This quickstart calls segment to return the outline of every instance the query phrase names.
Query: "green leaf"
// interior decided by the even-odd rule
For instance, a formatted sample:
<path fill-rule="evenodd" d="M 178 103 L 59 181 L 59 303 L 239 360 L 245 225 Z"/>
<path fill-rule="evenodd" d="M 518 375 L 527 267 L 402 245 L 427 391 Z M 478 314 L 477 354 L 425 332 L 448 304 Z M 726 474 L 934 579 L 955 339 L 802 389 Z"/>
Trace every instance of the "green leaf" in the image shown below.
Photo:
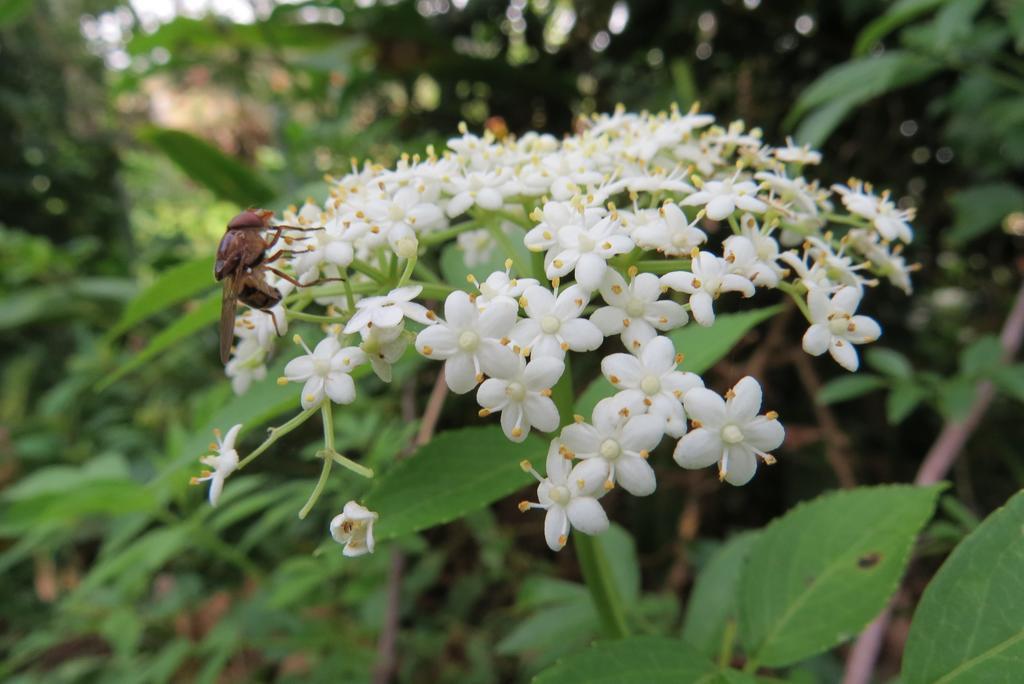
<path fill-rule="evenodd" d="M 940 410 L 945 418 L 953 420 L 962 420 L 968 415 L 976 397 L 978 380 L 960 375 L 956 375 L 942 384 L 939 390 L 939 402 Z"/>
<path fill-rule="evenodd" d="M 101 391 L 167 349 L 199 331 L 212 325 L 220 317 L 221 297 L 219 293 L 203 299 L 197 307 L 182 316 L 169 326 L 153 337 L 145 347 L 121 366 L 98 382 L 96 387 L 97 391 Z"/>
<path fill-rule="evenodd" d="M 781 306 L 777 305 L 740 313 L 717 315 L 713 326 L 705 327 L 692 323 L 669 334 L 677 350 L 685 355 L 680 370 L 701 374 L 727 355 L 739 340 L 755 326 L 781 311 Z M 589 417 L 598 401 L 615 393 L 615 388 L 601 375 L 594 380 L 578 398 L 574 407 L 575 413 Z"/>
<path fill-rule="evenodd" d="M 380 519 L 375 528 L 375 535 L 382 541 L 452 521 L 508 495 L 530 483 L 531 479 L 519 466 L 523 459 L 542 460 L 546 455 L 546 447 L 542 439 L 533 435 L 521 444 L 511 443 L 497 426 L 468 428 L 443 432 L 383 475 L 365 498 L 364 505 L 380 514 Z"/>
<path fill-rule="evenodd" d="M 960 372 L 968 377 L 975 378 L 988 377 L 999 373 L 1003 364 L 1002 359 L 1004 352 L 998 337 L 994 335 L 987 335 L 980 338 L 961 351 L 959 361 Z"/>
<path fill-rule="evenodd" d="M 704 654 L 711 657 L 718 656 L 727 624 L 737 620 L 737 598 L 742 569 L 757 538 L 758 532 L 747 532 L 734 536 L 717 550 L 699 574 L 688 602 L 681 635 L 684 640 Z"/>
<path fill-rule="evenodd" d="M 33 0 L 0 0 L 0 27 L 8 26 L 16 23 L 22 20 L 29 12 L 34 4 Z"/>
<path fill-rule="evenodd" d="M 890 425 L 896 425 L 902 422 L 928 395 L 928 390 L 912 381 L 899 382 L 893 387 L 886 400 L 886 406 L 887 420 Z"/>
<path fill-rule="evenodd" d="M 243 207 L 260 205 L 274 198 L 274 191 L 261 176 L 200 138 L 182 131 L 151 127 L 141 132 L 140 137 L 159 149 L 195 182 L 203 185 L 219 197 Z"/>
<path fill-rule="evenodd" d="M 756 540 L 741 578 L 739 597 L 740 637 L 749 656 L 760 664 L 773 667 L 789 665 L 826 650 L 852 637 L 882 610 L 896 587 L 907 563 L 916 534 L 932 514 L 941 486 L 922 488 L 896 485 L 848 490 L 825 495 L 791 509 L 787 514 L 767 526 Z"/>
<path fill-rule="evenodd" d="M 852 375 L 844 375 L 830 381 L 821 388 L 816 397 L 817 402 L 824 405 L 831 404 L 853 399 L 885 386 L 887 381 L 876 375 L 859 373 Z"/>
<path fill-rule="evenodd" d="M 1005 216 L 1024 207 L 1024 191 L 1018 186 L 1008 183 L 992 183 L 973 186 L 952 195 L 949 201 L 954 211 L 955 217 L 952 227 L 945 233 L 946 239 L 954 246 L 961 246 L 995 228 L 999 227 Z"/>
<path fill-rule="evenodd" d="M 815 132 L 819 145 L 853 108 L 887 92 L 925 79 L 937 72 L 942 66 L 939 62 L 908 51 L 892 50 L 878 56 L 867 56 L 850 60 L 828 70 L 803 91 L 784 122 L 784 127 L 791 128 L 801 119 L 819 106 L 829 113 L 827 120 L 818 123 Z"/>
<path fill-rule="evenodd" d="M 566 642 L 589 640 L 598 632 L 600 625 L 599 618 L 593 603 L 585 592 L 583 596 L 542 609 L 520 621 L 514 627 L 496 646 L 497 653 L 505 655 L 535 652 L 541 661 L 551 661 L 554 656 L 565 652 Z"/>
<path fill-rule="evenodd" d="M 1020 401 L 1024 401 L 1024 364 L 1015 364 L 1004 369 L 997 375 L 993 379 L 997 387 L 1003 392 Z"/>
<path fill-rule="evenodd" d="M 945 3 L 948 0 L 899 0 L 890 5 L 886 11 L 867 25 L 857 37 L 853 51 L 854 56 L 861 56 L 866 54 L 880 41 L 891 32 L 927 13 L 933 9 Z"/>
<path fill-rule="evenodd" d="M 703 655 L 682 641 L 660 637 L 645 636 L 597 642 L 587 649 L 563 659 L 534 678 L 534 684 L 664 684 L 678 684 L 686 682 L 706 684 L 723 681 L 715 666 Z"/>
<path fill-rule="evenodd" d="M 1024 517 L 1024 493 L 1018 493 L 1003 507 L 992 514 L 955 549 L 926 588 L 914 616 L 906 646 L 901 681 L 907 684 L 942 682 L 1017 682 L 1024 669 L 1024 537 L 1021 530 Z"/>
<path fill-rule="evenodd" d="M 607 531 L 595 537 L 595 542 L 601 549 L 608 560 L 608 564 L 612 580 L 615 584 L 619 594 L 627 606 L 633 604 L 639 599 L 641 590 L 641 575 L 634 541 L 632 535 L 622 526 L 612 523 Z"/>
<path fill-rule="evenodd" d="M 131 301 L 125 308 L 120 318 L 107 334 L 108 340 L 116 337 L 145 319 L 167 308 L 214 287 L 216 283 L 213 277 L 213 268 L 214 258 L 210 256 L 200 258 L 177 265 L 160 274 L 155 281 Z"/>
<path fill-rule="evenodd" d="M 887 348 L 871 346 L 865 353 L 865 360 L 867 364 L 879 372 L 892 378 L 901 379 L 909 379 L 913 373 L 913 369 L 908 359 L 901 353 Z"/>

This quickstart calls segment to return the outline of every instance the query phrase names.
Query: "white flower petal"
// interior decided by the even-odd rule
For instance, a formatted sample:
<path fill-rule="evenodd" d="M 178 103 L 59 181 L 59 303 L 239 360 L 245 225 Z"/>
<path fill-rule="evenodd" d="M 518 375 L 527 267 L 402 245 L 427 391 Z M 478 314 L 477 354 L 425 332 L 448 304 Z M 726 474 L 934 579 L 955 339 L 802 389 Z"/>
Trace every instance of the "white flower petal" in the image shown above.
<path fill-rule="evenodd" d="M 472 356 L 463 352 L 452 355 L 446 362 L 444 367 L 446 384 L 455 394 L 464 394 L 472 390 L 477 385 L 476 372 Z"/>
<path fill-rule="evenodd" d="M 698 428 L 687 433 L 679 440 L 673 453 L 673 457 L 677 464 L 684 468 L 691 469 L 697 469 L 709 466 L 719 461 L 723 457 L 724 446 L 718 432 L 705 428 Z"/>
<path fill-rule="evenodd" d="M 560 334 L 571 350 L 578 352 L 595 350 L 604 342 L 604 336 L 599 328 L 588 320 L 578 318 L 564 322 L 561 327 Z"/>
<path fill-rule="evenodd" d="M 544 528 L 545 539 L 550 549 L 554 551 L 560 551 L 564 546 L 565 540 L 569 532 L 569 523 L 567 515 L 563 508 L 554 505 L 549 508 L 545 517 Z"/>
<path fill-rule="evenodd" d="M 698 291 L 691 295 L 689 301 L 694 319 L 697 323 L 703 326 L 709 326 L 714 323 L 715 317 L 711 295 L 703 291 Z"/>
<path fill-rule="evenodd" d="M 733 397 L 727 401 L 727 407 L 726 411 L 730 420 L 739 423 L 745 423 L 751 420 L 757 415 L 762 403 L 762 391 L 758 382 L 750 376 L 744 376 L 733 388 Z"/>
<path fill-rule="evenodd" d="M 822 323 L 818 323 L 810 326 L 802 337 L 802 347 L 805 352 L 813 356 L 819 356 L 827 351 L 830 342 L 832 337 L 827 325 Z"/>
<path fill-rule="evenodd" d="M 350 404 L 356 397 L 354 381 L 347 373 L 338 372 L 334 372 L 328 375 L 325 385 L 326 393 L 334 403 L 343 404 Z"/>
<path fill-rule="evenodd" d="M 842 367 L 852 372 L 857 370 L 859 366 L 859 356 L 853 344 L 838 338 L 833 337 L 830 342 L 829 347 L 829 351 L 833 359 Z"/>
<path fill-rule="evenodd" d="M 609 526 L 609 521 L 603 508 L 596 499 L 589 497 L 577 497 L 570 501 L 567 507 L 567 514 L 572 527 L 586 534 L 593 535 L 599 534 L 607 530 Z"/>
<path fill-rule="evenodd" d="M 709 428 L 716 429 L 721 427 L 726 419 L 725 402 L 716 392 L 703 388 L 695 388 L 686 393 L 684 400 L 684 408 L 691 419 L 699 421 L 703 425 Z"/>
<path fill-rule="evenodd" d="M 752 479 L 757 469 L 757 458 L 749 448 L 741 444 L 731 446 L 727 448 L 726 458 L 724 459 L 725 469 L 724 480 L 735 486 L 742 486 Z"/>
<path fill-rule="evenodd" d="M 646 496 L 652 494 L 656 488 L 656 477 L 654 471 L 646 460 L 638 456 L 631 456 L 623 455 L 616 460 L 615 467 L 615 480 L 621 487 L 634 496 Z"/>
<path fill-rule="evenodd" d="M 785 431 L 781 423 L 777 420 L 769 420 L 762 417 L 743 426 L 742 431 L 744 435 L 744 443 L 749 445 L 758 450 L 768 453 L 780 447 L 785 439 Z"/>

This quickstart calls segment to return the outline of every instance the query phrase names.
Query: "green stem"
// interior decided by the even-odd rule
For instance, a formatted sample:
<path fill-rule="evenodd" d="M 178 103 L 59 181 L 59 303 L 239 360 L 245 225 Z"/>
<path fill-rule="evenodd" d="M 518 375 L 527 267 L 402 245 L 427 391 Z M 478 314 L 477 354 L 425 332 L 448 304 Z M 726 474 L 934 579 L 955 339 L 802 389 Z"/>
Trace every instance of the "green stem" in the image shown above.
<path fill-rule="evenodd" d="M 789 295 L 809 323 L 814 322 L 804 297 L 805 289 L 801 286 L 784 281 L 780 281 L 776 287 Z"/>
<path fill-rule="evenodd" d="M 661 260 L 651 260 L 637 261 L 634 265 L 642 272 L 657 274 L 664 274 L 676 271 L 689 270 L 691 266 L 691 259 L 663 259 Z"/>
<path fill-rule="evenodd" d="M 331 458 L 337 463 L 343 467 L 363 477 L 370 479 L 374 477 L 374 472 L 373 470 L 354 461 L 332 450 L 330 453 Z"/>
<path fill-rule="evenodd" d="M 343 283 L 348 311 L 350 315 L 355 313 L 356 305 L 352 285 L 347 270 L 344 274 L 344 281 Z"/>
<path fill-rule="evenodd" d="M 309 498 L 298 514 L 300 519 L 305 519 L 325 489 L 333 463 L 333 459 L 326 456 L 334 451 L 334 427 L 331 401 L 325 398 L 320 405 L 323 425 L 325 449 L 317 454 L 323 458 L 322 471 L 315 487 Z"/>
<path fill-rule="evenodd" d="M 405 266 L 401 276 L 396 287 L 401 287 L 407 283 L 411 278 L 418 260 L 416 256 L 414 256 L 407 260 L 406 261 Z"/>
<path fill-rule="evenodd" d="M 595 538 L 577 531 L 572 535 L 574 548 L 583 578 L 588 588 L 607 635 L 614 638 L 621 638 L 629 635 L 630 631 L 626 621 L 625 610 L 622 597 L 615 582 L 604 549 Z M 571 370 L 567 356 L 565 372 L 552 390 L 552 397 L 559 411 L 562 426 L 573 422 L 573 398 Z"/>
<path fill-rule="evenodd" d="M 333 462 L 332 458 L 324 457 L 322 470 L 316 485 L 309 498 L 298 514 L 299 519 L 305 519 L 321 495 L 326 486 L 329 477 Z"/>
<path fill-rule="evenodd" d="M 718 663 L 721 668 L 729 668 L 732 659 L 737 629 L 737 624 L 735 620 L 730 619 L 725 622 L 721 646 L 718 659 Z"/>
<path fill-rule="evenodd" d="M 317 405 L 303 411 L 281 426 L 270 429 L 270 434 L 266 440 L 238 464 L 236 470 L 241 470 L 270 447 L 278 440 L 298 427 L 302 424 L 320 408 Z"/>
<path fill-rule="evenodd" d="M 354 270 L 370 277 L 378 283 L 383 284 L 387 284 L 387 277 L 384 272 L 359 259 L 354 259 L 350 265 L 350 267 Z"/>
<path fill-rule="evenodd" d="M 433 283 L 443 283 L 443 282 L 439 275 L 421 261 L 418 260 L 414 267 L 414 275 L 417 275 L 421 279 Z"/>
<path fill-rule="evenodd" d="M 300 311 L 289 309 L 286 316 L 291 320 L 295 320 L 318 323 L 325 323 L 329 324 L 338 323 L 343 323 L 349 317 L 339 317 L 311 314 L 305 313 Z"/>
<path fill-rule="evenodd" d="M 456 237 L 460 234 L 470 230 L 478 229 L 481 227 L 478 221 L 473 220 L 462 222 L 447 229 L 429 233 L 420 237 L 420 244 L 427 247 L 442 244 Z"/>

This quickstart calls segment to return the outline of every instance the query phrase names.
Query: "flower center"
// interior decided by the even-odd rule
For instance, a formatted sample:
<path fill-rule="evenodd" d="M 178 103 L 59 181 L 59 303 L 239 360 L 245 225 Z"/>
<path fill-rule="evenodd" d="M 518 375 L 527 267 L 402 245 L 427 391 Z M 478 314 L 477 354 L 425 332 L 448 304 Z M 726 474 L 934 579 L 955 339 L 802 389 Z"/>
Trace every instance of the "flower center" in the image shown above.
<path fill-rule="evenodd" d="M 744 436 L 740 428 L 732 423 L 722 428 L 721 433 L 721 437 L 723 441 L 729 444 L 736 444 L 740 443 L 744 440 Z"/>
<path fill-rule="evenodd" d="M 330 371 L 330 361 L 327 359 L 313 357 L 313 365 L 314 373 L 319 376 L 327 376 Z"/>
<path fill-rule="evenodd" d="M 481 293 L 485 298 L 490 299 L 498 295 L 499 294 L 496 288 L 495 288 L 486 282 L 484 282 L 479 285 L 479 289 Z"/>
<path fill-rule="evenodd" d="M 593 251 L 596 244 L 595 240 L 586 233 L 580 233 L 578 240 L 579 252 L 589 252 Z"/>
<path fill-rule="evenodd" d="M 684 247 L 690 245 L 690 240 L 685 232 L 680 231 L 675 233 L 672 239 L 673 244 L 677 247 Z"/>
<path fill-rule="evenodd" d="M 522 402 L 526 396 L 526 389 L 522 383 L 518 382 L 510 382 L 506 389 L 506 394 L 513 402 Z"/>
<path fill-rule="evenodd" d="M 645 311 L 645 304 L 643 301 L 636 298 L 630 298 L 626 305 L 625 310 L 630 317 L 639 317 L 643 315 Z"/>
<path fill-rule="evenodd" d="M 551 488 L 549 495 L 552 501 L 559 506 L 565 506 L 571 501 L 571 494 L 568 488 L 562 484 Z"/>
<path fill-rule="evenodd" d="M 848 318 L 844 316 L 836 316 L 829 321 L 828 326 L 831 333 L 835 336 L 842 336 L 847 333 L 850 322 Z"/>
<path fill-rule="evenodd" d="M 600 453 L 602 457 L 608 460 L 613 460 L 619 457 L 622 451 L 618 442 L 613 439 L 605 439 L 600 446 Z"/>
<path fill-rule="evenodd" d="M 360 346 L 364 352 L 369 355 L 374 355 L 378 354 L 381 348 L 381 342 L 374 336 L 369 336 Z"/>
<path fill-rule="evenodd" d="M 479 344 L 479 335 L 470 329 L 461 333 L 458 339 L 458 347 L 463 351 L 468 352 L 472 352 L 476 350 Z"/>
<path fill-rule="evenodd" d="M 393 221 L 397 221 L 401 220 L 405 218 L 405 212 L 403 208 L 396 203 L 392 203 L 388 209 L 388 217 Z"/>
<path fill-rule="evenodd" d="M 647 375 L 641 380 L 640 387 L 645 394 L 650 395 L 654 395 L 660 392 L 661 388 L 661 385 L 659 377 L 654 375 Z"/>
<path fill-rule="evenodd" d="M 555 316 L 550 314 L 543 317 L 540 324 L 543 332 L 547 334 L 554 334 L 558 332 L 561 326 L 561 320 Z"/>

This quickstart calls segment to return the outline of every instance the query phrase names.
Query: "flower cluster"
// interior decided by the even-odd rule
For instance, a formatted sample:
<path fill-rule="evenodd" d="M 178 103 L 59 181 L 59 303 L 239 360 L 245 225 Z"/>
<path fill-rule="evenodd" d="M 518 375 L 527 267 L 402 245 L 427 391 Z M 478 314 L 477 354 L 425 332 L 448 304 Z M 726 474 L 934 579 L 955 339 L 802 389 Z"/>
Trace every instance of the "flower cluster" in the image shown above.
<path fill-rule="evenodd" d="M 471 134 L 464 126 L 441 153 L 429 147 L 424 156 L 403 156 L 391 169 L 367 162 L 331 182 L 331 195 L 322 207 L 309 202 L 284 214 L 283 224 L 320 227 L 280 266 L 304 286 L 294 293 L 277 283 L 285 302 L 270 313 L 249 311 L 238 318 L 233 355 L 226 368 L 238 393 L 265 373 L 264 359 L 291 319 L 321 322 L 326 336 L 311 350 L 296 336 L 306 353 L 288 362 L 280 382 L 302 384 L 298 399 L 307 413 L 322 405 L 351 403 L 357 391 L 352 372 L 365 363 L 386 383 L 409 346 L 425 358 L 443 362 L 445 380 L 452 393 L 475 393 L 481 418 L 497 413 L 506 438 L 520 443 L 533 431 L 551 436 L 544 476 L 524 463 L 540 482 L 536 501 L 520 507 L 546 509 L 545 538 L 552 549 L 562 548 L 572 527 L 593 535 L 609 525 L 600 499 L 616 486 L 635 496 L 649 496 L 657 486 L 651 456 L 666 439 L 674 441 L 674 461 L 686 469 L 716 465 L 722 481 L 742 486 L 782 443 L 785 433 L 774 412 L 761 413 L 761 387 L 747 376 L 722 396 L 705 387 L 701 378 L 684 370 L 671 332 L 685 325 L 713 326 L 719 308 L 773 289 L 792 299 L 808 321 L 802 347 L 813 356 L 828 352 L 844 369 L 857 370 L 857 345 L 873 342 L 882 333 L 876 321 L 856 312 L 866 289 L 885 279 L 908 293 L 912 269 L 901 254 L 911 237 L 912 210 L 898 208 L 889 194 L 856 179 L 829 187 L 803 176 L 805 168 L 820 163 L 820 153 L 789 141 L 782 148 L 764 144 L 760 130 L 736 121 L 724 127 L 699 110 L 636 114 L 620 110 L 580 121 L 577 134 L 563 139 L 533 132 L 518 138 Z M 600 370 L 613 389 L 587 416 L 571 418 L 572 407 L 555 402 L 559 387 L 571 389 L 570 354 L 600 350 Z M 330 529 L 351 555 L 373 550 L 373 513 L 351 501 Z M 482 281 L 471 276 L 469 286 L 445 282 L 438 270 L 454 258 L 471 267 L 493 269 Z M 218 465 L 212 480 L 218 493 L 228 472 Z M 303 310 L 315 303 L 327 311 L 323 316 Z M 234 447 L 224 444 L 221 459 Z"/>

